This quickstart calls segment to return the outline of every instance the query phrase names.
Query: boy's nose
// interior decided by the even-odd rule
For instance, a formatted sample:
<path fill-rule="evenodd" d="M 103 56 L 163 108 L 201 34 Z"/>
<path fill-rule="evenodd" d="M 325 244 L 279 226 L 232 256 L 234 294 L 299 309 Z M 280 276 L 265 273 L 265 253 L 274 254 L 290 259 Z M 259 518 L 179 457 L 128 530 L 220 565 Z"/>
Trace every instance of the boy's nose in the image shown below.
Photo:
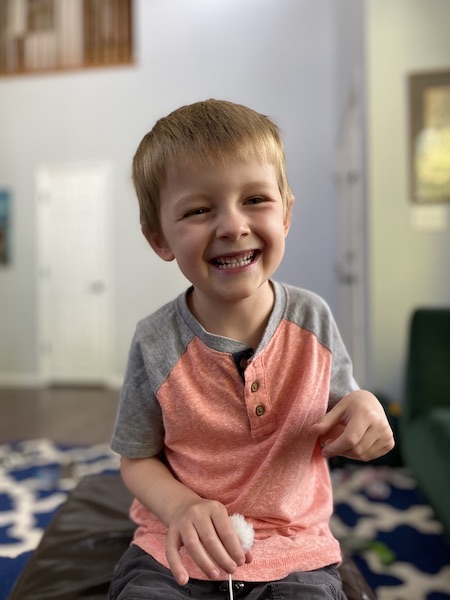
<path fill-rule="evenodd" d="M 218 216 L 216 230 L 216 236 L 223 238 L 227 238 L 235 240 L 250 233 L 250 228 L 244 216 L 238 211 L 227 211 Z"/>

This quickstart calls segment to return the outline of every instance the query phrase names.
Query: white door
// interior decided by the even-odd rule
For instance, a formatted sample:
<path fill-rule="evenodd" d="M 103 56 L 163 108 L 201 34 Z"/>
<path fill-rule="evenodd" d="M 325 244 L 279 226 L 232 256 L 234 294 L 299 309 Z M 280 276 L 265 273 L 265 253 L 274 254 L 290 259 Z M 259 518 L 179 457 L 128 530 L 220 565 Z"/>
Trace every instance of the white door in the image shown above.
<path fill-rule="evenodd" d="M 41 380 L 46 383 L 75 384 L 104 384 L 110 375 L 111 317 L 112 290 L 110 271 L 110 249 L 109 188 L 110 170 L 107 164 L 96 164 L 82 165 L 61 165 L 42 167 L 37 172 L 36 187 L 38 234 L 39 366 Z"/>
<path fill-rule="evenodd" d="M 361 387 L 365 385 L 367 368 L 366 361 L 367 310 L 366 305 L 366 234 L 364 212 L 364 158 L 362 113 L 359 95 L 353 87 L 344 117 L 340 134 L 337 159 L 338 233 L 338 258 L 336 264 L 336 273 L 338 281 L 338 301 L 337 320 L 342 337 L 353 362 L 355 378 Z"/>

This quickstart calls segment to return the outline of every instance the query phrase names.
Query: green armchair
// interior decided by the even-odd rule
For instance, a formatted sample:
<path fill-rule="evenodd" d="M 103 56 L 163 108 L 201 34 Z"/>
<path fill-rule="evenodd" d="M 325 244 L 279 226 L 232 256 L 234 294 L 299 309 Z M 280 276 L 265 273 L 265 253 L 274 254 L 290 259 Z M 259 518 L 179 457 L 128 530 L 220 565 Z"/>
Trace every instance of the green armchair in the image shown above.
<path fill-rule="evenodd" d="M 422 308 L 415 311 L 411 320 L 405 385 L 404 402 L 399 428 L 401 450 L 404 462 L 410 468 L 418 483 L 419 487 L 446 529 L 446 533 L 450 537 L 450 308 Z"/>

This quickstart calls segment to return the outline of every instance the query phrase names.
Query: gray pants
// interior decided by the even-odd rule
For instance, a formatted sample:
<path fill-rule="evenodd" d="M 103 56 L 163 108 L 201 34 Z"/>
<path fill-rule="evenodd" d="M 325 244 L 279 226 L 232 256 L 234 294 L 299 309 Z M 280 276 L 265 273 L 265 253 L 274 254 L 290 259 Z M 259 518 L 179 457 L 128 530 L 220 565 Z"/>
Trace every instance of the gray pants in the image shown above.
<path fill-rule="evenodd" d="M 131 545 L 117 565 L 110 589 L 110 600 L 187 600 L 228 600 L 228 582 L 207 581 L 192 579 L 184 586 L 179 586 L 168 569 L 161 565 L 137 546 Z M 313 600 L 347 600 L 342 591 L 340 577 L 336 567 L 334 565 L 310 572 L 294 573 L 281 580 L 273 582 L 233 582 L 233 595 L 236 600 L 292 600 L 296 599 Z"/>

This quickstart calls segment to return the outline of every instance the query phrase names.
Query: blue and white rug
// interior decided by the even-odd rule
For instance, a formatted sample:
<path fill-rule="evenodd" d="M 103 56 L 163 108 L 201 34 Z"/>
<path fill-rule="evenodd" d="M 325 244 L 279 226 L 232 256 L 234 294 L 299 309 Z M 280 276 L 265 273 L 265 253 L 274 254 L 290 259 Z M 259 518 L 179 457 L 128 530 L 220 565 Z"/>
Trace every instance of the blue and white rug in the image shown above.
<path fill-rule="evenodd" d="M 335 514 L 332 519 L 332 528 L 347 553 L 351 555 L 380 600 L 450 600 L 450 546 L 443 536 L 443 528 L 417 490 L 416 483 L 406 468 L 352 466 L 332 470 L 335 501 Z M 33 440 L 19 443 L 0 445 L 0 600 L 6 600 L 13 585 L 56 511 L 81 478 L 89 474 L 117 473 L 119 465 L 118 456 L 105 444 L 90 446 L 62 446 L 47 440 Z"/>
<path fill-rule="evenodd" d="M 351 555 L 377 596 L 378 600 L 450 600 L 450 544 L 445 540 L 443 525 L 436 519 L 432 510 L 418 491 L 415 480 L 406 468 L 374 467 L 370 466 L 360 467 L 348 466 L 332 472 L 334 487 L 335 513 L 332 519 L 332 528 L 347 553 Z"/>
<path fill-rule="evenodd" d="M 68 494 L 83 476 L 103 473 L 118 472 L 118 456 L 112 452 L 107 444 L 101 444 L 90 446 L 62 446 L 45 439 L 41 439 L 12 444 L 0 445 L 0 600 L 7 600 L 9 594 L 13 585 L 31 554 L 38 544 L 45 528 L 53 517 L 57 509 L 66 499 Z"/>

